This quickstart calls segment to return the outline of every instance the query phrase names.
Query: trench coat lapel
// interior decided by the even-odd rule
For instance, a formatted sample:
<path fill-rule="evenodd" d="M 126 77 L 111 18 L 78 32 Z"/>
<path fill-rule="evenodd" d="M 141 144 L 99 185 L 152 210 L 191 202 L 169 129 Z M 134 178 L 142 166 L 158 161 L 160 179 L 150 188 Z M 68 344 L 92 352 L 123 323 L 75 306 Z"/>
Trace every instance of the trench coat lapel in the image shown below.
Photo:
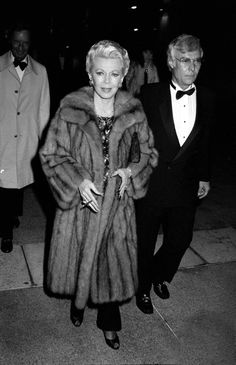
<path fill-rule="evenodd" d="M 18 80 L 20 84 L 20 79 L 16 70 L 13 64 L 8 68 L 8 69 L 12 76 L 17 79 L 17 82 Z"/>
<path fill-rule="evenodd" d="M 5 69 L 9 69 L 8 70 L 12 76 L 20 82 L 20 80 L 16 70 L 12 62 L 11 55 L 10 57 L 10 52 L 6 52 L 2 57 L 2 64 L 0 68 L 0 72 Z"/>

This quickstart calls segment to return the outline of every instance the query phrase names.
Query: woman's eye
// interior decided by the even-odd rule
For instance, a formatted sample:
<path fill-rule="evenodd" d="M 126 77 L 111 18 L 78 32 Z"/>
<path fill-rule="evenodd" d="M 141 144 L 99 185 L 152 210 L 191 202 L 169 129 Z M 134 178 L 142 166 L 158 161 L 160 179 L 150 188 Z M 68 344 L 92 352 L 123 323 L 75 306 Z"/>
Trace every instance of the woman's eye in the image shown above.
<path fill-rule="evenodd" d="M 113 73 L 112 76 L 115 77 L 119 77 L 119 74 L 117 73 Z"/>
<path fill-rule="evenodd" d="M 98 71 L 95 73 L 99 76 L 102 76 L 104 74 L 100 71 Z"/>

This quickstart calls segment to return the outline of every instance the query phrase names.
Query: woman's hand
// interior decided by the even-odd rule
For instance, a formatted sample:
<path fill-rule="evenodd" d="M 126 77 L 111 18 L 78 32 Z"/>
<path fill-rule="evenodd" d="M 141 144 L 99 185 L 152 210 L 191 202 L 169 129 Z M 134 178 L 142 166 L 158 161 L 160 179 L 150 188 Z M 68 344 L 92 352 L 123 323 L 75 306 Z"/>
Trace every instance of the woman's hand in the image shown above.
<path fill-rule="evenodd" d="M 113 173 L 112 177 L 117 176 L 117 175 L 121 177 L 121 184 L 119 190 L 119 197 L 122 198 L 127 187 L 129 182 L 130 177 L 132 176 L 132 172 L 130 168 L 122 168 L 117 170 Z"/>
<path fill-rule="evenodd" d="M 87 179 L 86 179 L 79 185 L 79 189 L 82 199 L 82 205 L 81 209 L 85 208 L 87 206 L 91 208 L 94 212 L 98 212 L 99 211 L 99 207 L 97 201 L 94 196 L 94 194 L 101 196 L 104 195 L 98 191 L 93 182 Z"/>

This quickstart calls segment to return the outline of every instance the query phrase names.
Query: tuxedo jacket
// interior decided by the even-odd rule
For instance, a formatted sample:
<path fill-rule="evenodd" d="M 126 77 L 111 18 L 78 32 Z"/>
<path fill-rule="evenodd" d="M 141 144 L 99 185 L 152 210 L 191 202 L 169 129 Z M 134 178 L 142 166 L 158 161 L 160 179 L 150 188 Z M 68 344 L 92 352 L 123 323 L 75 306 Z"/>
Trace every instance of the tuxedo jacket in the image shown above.
<path fill-rule="evenodd" d="M 150 127 L 153 131 L 155 142 L 155 146 L 159 153 L 159 162 L 151 177 L 147 194 L 145 198 L 146 203 L 159 206 L 188 206 L 196 203 L 198 199 L 197 194 L 199 185 L 199 181 L 210 181 L 210 138 L 214 116 L 215 97 L 213 93 L 204 87 L 198 86 L 196 92 L 197 92 L 196 115 L 194 126 L 188 138 L 181 147 L 179 143 L 174 124 L 169 83 L 155 83 L 143 86 L 141 90 L 141 99 Z"/>

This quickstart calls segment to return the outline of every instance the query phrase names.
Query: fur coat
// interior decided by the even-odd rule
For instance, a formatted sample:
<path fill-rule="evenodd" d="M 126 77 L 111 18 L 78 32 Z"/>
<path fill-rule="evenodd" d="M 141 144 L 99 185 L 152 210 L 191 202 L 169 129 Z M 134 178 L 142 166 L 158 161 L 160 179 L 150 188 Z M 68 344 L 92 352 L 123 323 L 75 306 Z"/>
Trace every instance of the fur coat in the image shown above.
<path fill-rule="evenodd" d="M 109 157 L 110 175 L 119 168 L 124 168 L 128 166 L 132 169 L 132 178 L 122 199 L 119 199 L 118 192 L 120 184 L 120 176 L 109 177 L 105 192 L 103 188 L 104 162 L 101 136 L 96 121 L 93 98 L 93 88 L 85 87 L 68 95 L 62 100 L 59 108 L 51 122 L 44 145 L 40 151 L 42 166 L 52 190 L 58 206 L 55 219 L 49 255 L 47 281 L 50 290 L 54 293 L 74 296 L 76 306 L 81 309 L 85 307 L 88 300 L 96 304 L 100 304 L 115 301 L 123 301 L 131 298 L 135 293 L 137 286 L 137 250 L 135 216 L 133 199 L 142 198 L 146 193 L 150 175 L 157 162 L 157 154 L 153 147 L 154 143 L 152 133 L 148 126 L 140 101 L 123 91 L 118 91 L 115 101 L 114 115 L 115 119 L 109 138 Z M 81 198 L 78 187 L 84 179 L 90 179 L 104 196 L 96 196 L 100 209 L 99 213 L 95 213 L 87 207 L 81 210 Z M 131 145 L 134 134 L 138 136 L 139 148 L 131 154 Z"/>

